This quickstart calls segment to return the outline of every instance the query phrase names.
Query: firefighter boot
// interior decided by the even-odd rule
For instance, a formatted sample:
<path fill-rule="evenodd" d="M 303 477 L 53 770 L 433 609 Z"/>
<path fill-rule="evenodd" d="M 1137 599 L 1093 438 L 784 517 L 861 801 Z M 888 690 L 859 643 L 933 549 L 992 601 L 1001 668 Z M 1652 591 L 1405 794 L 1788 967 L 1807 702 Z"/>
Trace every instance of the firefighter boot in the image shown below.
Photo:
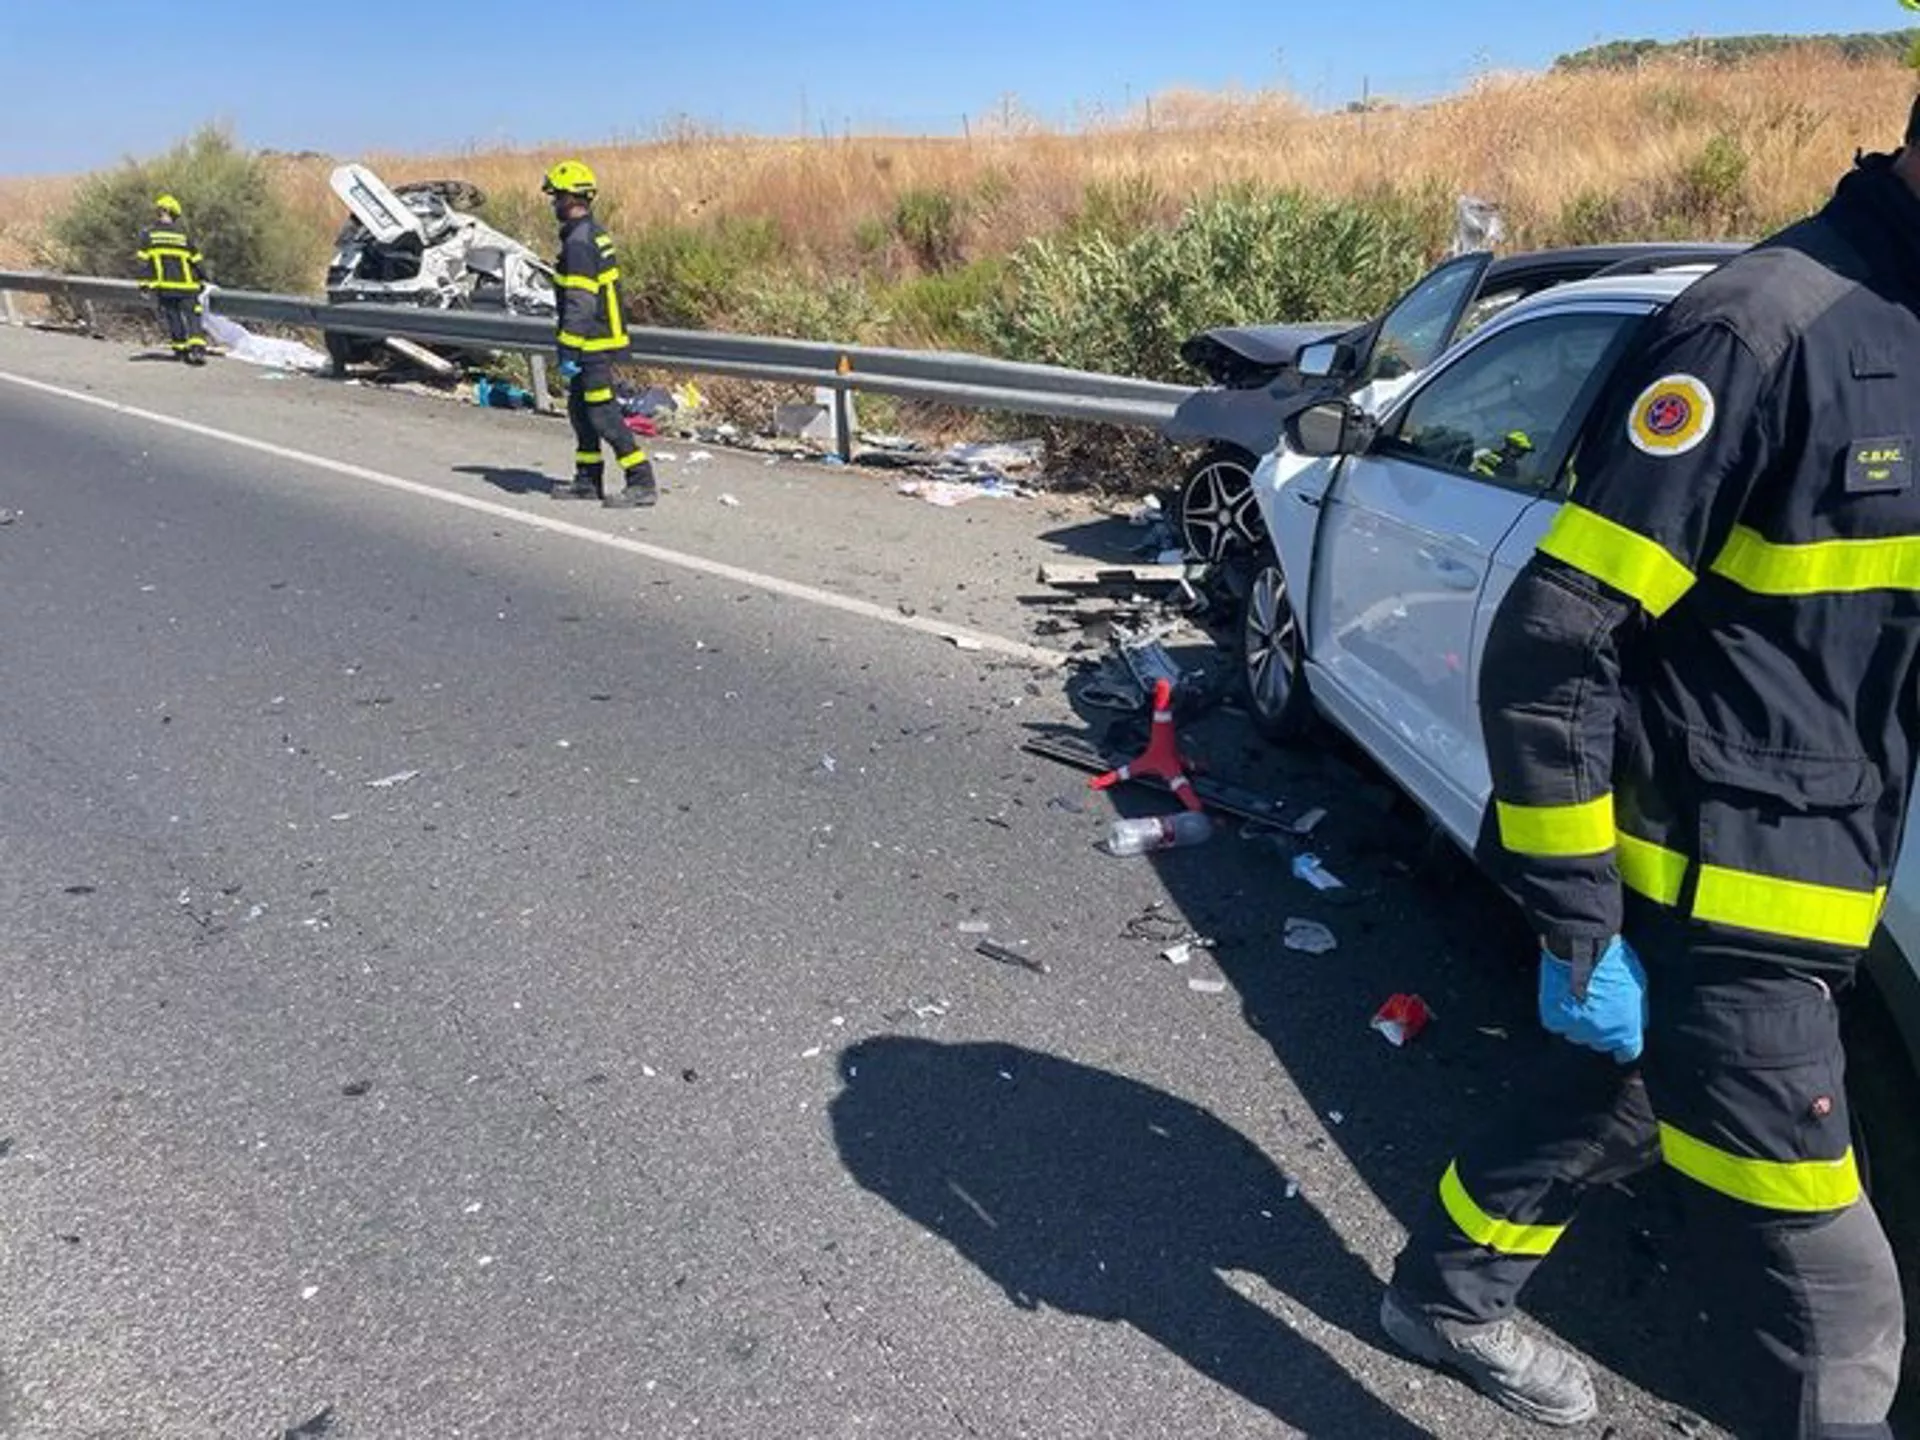
<path fill-rule="evenodd" d="M 554 482 L 549 493 L 552 499 L 561 501 L 593 499 L 597 496 L 599 488 L 598 477 L 576 475 L 572 479 Z"/>
<path fill-rule="evenodd" d="M 1391 1289 L 1383 1298 L 1380 1321 L 1388 1336 L 1405 1351 L 1428 1364 L 1458 1373 L 1491 1399 L 1519 1415 L 1548 1426 L 1565 1427 L 1582 1424 L 1598 1412 L 1592 1379 L 1585 1365 L 1572 1353 L 1530 1338 L 1512 1320 L 1471 1324 L 1430 1317 Z"/>
<path fill-rule="evenodd" d="M 602 504 L 608 508 L 641 508 L 655 506 L 658 498 L 658 488 L 650 459 L 644 459 L 625 472 L 625 485 L 622 490 L 605 495 Z"/>

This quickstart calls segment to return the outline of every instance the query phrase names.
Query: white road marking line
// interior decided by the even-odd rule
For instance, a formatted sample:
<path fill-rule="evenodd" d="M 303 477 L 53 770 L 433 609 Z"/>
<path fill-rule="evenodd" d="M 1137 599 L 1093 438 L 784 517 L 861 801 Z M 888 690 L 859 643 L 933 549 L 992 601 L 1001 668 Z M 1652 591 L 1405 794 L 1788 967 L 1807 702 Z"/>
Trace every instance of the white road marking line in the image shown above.
<path fill-rule="evenodd" d="M 2 371 L 0 379 L 25 389 L 95 407 L 223 443 L 510 522 L 618 550 L 672 566 L 973 648 L 1048 667 L 1061 666 L 1067 658 L 1062 652 L 962 626 L 900 613 L 889 607 L 616 534 L 611 534 L 381 472 Z"/>

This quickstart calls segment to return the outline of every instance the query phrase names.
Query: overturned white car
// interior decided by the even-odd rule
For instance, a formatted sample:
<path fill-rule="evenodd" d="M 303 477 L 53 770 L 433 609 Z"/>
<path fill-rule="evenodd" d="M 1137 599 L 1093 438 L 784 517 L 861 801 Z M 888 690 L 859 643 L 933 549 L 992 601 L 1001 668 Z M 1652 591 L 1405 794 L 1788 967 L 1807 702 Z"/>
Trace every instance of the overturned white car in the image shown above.
<path fill-rule="evenodd" d="M 557 311 L 549 266 L 527 247 L 469 213 L 485 205 L 484 193 L 467 182 L 440 180 L 390 187 L 365 166 L 348 164 L 334 170 L 329 183 L 352 216 L 339 233 L 326 278 L 327 297 L 333 303 L 368 302 L 448 309 L 492 309 L 520 315 L 551 316 Z M 384 343 L 376 337 L 330 332 L 324 338 L 336 372 L 375 355 Z"/>

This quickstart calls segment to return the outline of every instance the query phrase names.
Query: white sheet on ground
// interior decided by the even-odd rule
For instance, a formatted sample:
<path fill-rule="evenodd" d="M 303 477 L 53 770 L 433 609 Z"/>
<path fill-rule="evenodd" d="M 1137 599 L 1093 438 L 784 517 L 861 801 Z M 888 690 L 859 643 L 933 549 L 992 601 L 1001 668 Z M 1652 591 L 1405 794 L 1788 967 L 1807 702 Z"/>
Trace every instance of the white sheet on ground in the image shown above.
<path fill-rule="evenodd" d="M 239 324 L 208 309 L 203 318 L 207 337 L 224 350 L 227 358 L 275 368 L 317 372 L 328 369 L 331 363 L 327 354 L 297 341 L 257 336 Z"/>

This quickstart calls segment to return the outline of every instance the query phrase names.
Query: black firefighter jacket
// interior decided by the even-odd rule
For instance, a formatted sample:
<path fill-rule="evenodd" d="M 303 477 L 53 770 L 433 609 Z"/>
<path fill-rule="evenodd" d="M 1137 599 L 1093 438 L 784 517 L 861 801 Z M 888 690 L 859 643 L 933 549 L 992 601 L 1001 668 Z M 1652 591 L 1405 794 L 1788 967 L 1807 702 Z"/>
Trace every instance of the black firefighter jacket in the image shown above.
<path fill-rule="evenodd" d="M 1639 335 L 1580 455 L 1574 491 L 1496 615 L 1482 669 L 1481 702 L 1494 794 L 1480 842 L 1480 856 L 1558 954 L 1577 955 L 1622 929 L 1623 892 L 1692 920 L 1713 940 L 1808 965 L 1849 969 L 1877 925 L 1904 826 L 1920 729 L 1920 495 L 1914 458 L 1920 411 L 1920 202 L 1880 156 L 1865 157 L 1825 208 L 1697 282 Z"/>
<path fill-rule="evenodd" d="M 562 356 L 583 363 L 626 349 L 628 342 L 619 293 L 619 272 L 613 239 L 589 216 L 583 216 L 562 228 L 560 250 L 555 269 L 558 304 L 557 346 Z"/>

